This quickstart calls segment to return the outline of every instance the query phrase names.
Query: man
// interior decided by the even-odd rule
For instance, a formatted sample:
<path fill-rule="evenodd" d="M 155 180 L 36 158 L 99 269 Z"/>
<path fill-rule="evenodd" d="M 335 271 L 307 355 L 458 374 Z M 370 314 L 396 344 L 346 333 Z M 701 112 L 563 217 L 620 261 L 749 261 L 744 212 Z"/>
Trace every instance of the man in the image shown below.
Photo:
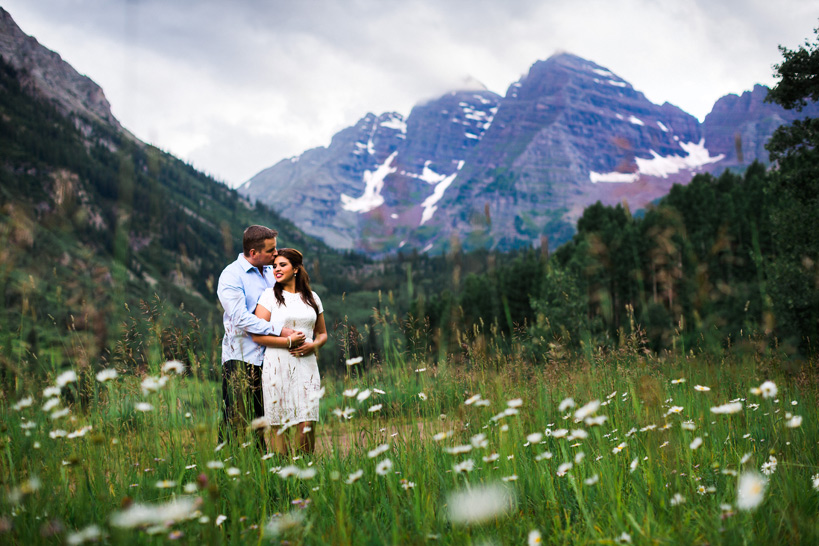
<path fill-rule="evenodd" d="M 220 442 L 247 425 L 253 420 L 264 415 L 261 382 L 261 369 L 264 357 L 264 348 L 253 342 L 250 334 L 258 334 L 290 336 L 295 345 L 301 344 L 305 340 L 305 335 L 278 324 L 262 320 L 253 314 L 260 295 L 275 284 L 272 268 L 272 264 L 277 254 L 277 231 L 263 226 L 253 225 L 245 230 L 243 236 L 243 253 L 232 263 L 225 268 L 219 278 L 217 294 L 224 311 L 223 319 L 225 330 L 222 346 L 223 394 L 223 423 L 219 431 Z M 260 443 L 263 448 L 263 438 Z"/>

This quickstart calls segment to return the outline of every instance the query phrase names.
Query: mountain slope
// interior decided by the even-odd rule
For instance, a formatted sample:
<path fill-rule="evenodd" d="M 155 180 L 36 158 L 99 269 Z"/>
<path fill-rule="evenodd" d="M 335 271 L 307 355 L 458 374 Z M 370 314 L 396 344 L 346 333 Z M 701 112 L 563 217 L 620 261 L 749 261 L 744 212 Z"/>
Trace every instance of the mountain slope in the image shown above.
<path fill-rule="evenodd" d="M 666 194 L 674 183 L 687 183 L 694 174 L 747 166 L 755 159 L 767 160 L 763 147 L 775 128 L 795 117 L 780 107 L 763 103 L 765 88 L 757 86 L 752 92 L 720 99 L 703 124 L 672 104 L 656 105 L 610 70 L 574 55 L 562 53 L 534 64 L 527 75 L 511 86 L 503 98 L 481 89 L 453 92 L 414 108 L 406 120 L 396 113 L 368 116 L 336 135 L 328 148 L 317 148 L 260 172 L 239 189 L 242 194 L 265 202 L 311 234 L 333 246 L 380 255 L 411 248 L 424 251 L 441 251 L 454 244 L 468 248 L 510 249 L 537 246 L 547 241 L 553 246 L 569 239 L 584 208 L 598 200 L 608 205 L 626 201 L 632 209 L 643 207 Z"/>

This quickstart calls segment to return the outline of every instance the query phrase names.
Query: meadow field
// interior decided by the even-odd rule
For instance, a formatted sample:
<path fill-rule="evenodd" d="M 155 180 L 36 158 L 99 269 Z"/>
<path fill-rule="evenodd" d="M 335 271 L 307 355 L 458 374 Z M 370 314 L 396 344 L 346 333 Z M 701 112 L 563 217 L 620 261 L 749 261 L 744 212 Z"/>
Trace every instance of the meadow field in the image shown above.
<path fill-rule="evenodd" d="M 221 385 L 209 378 L 205 363 L 154 360 L 145 371 L 58 369 L 44 381 L 20 375 L 3 389 L 2 414 L 0 540 L 4 544 L 160 543 L 225 544 L 819 544 L 819 443 L 815 364 L 803 361 L 795 368 L 770 349 L 708 356 L 687 353 L 655 355 L 626 340 L 618 349 L 569 354 L 552 345 L 544 365 L 534 366 L 516 351 L 470 351 L 470 359 L 426 365 L 398 352 L 376 364 L 349 359 L 346 374 L 324 377 L 316 453 L 281 457 L 256 448 L 250 428 L 239 441 L 217 444 Z"/>

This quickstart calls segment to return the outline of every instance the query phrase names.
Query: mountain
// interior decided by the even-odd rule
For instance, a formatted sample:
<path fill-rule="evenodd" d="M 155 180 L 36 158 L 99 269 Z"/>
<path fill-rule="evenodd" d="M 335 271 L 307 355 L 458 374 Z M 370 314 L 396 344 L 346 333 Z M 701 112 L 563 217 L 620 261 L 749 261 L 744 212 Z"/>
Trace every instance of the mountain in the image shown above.
<path fill-rule="evenodd" d="M 793 113 L 763 102 L 766 89 L 758 85 L 752 92 L 720 98 L 703 124 L 671 103 L 656 105 L 607 68 L 565 52 L 534 64 L 525 77 L 510 86 L 504 98 L 482 89 L 455 91 L 415 107 L 405 121 L 399 113 L 368 114 L 354 126 L 338 133 L 327 148 L 317 148 L 261 171 L 238 189 L 243 195 L 266 203 L 309 233 L 337 248 L 354 249 L 378 256 L 409 248 L 424 251 L 443 251 L 451 246 L 505 250 L 566 242 L 584 208 L 597 201 L 610 205 L 626 201 L 632 209 L 643 207 L 666 194 L 674 183 L 687 183 L 693 174 L 746 166 L 756 159 L 765 160 L 764 145 L 776 127 L 795 118 Z M 815 104 L 800 115 L 810 114 Z"/>
<path fill-rule="evenodd" d="M 0 10 L 0 291 L 4 304 L 0 311 L 0 378 L 15 370 L 53 370 L 70 358 L 80 369 L 114 363 L 127 367 L 144 365 L 149 352 L 161 351 L 168 358 L 188 359 L 192 353 L 217 355 L 206 367 L 218 362 L 219 312 L 215 289 L 222 268 L 241 251 L 241 234 L 248 224 L 264 224 L 278 228 L 280 244 L 303 249 L 318 292 L 342 293 L 350 290 L 354 270 L 362 257 L 338 254 L 263 205 L 253 205 L 236 192 L 176 158 L 132 137 L 113 116 L 101 88 L 20 30 L 6 11 Z M 333 300 L 326 298 L 325 306 L 333 309 Z M 152 349 L 150 340 L 161 345 Z"/>

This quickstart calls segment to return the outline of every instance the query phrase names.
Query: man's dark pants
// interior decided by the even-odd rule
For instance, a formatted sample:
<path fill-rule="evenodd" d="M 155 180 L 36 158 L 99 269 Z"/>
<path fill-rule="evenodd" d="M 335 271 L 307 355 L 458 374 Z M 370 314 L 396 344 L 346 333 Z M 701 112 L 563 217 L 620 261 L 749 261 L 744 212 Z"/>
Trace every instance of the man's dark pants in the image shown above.
<path fill-rule="evenodd" d="M 261 375 L 262 367 L 238 360 L 228 360 L 223 365 L 222 381 L 223 407 L 223 421 L 219 429 L 219 442 L 241 438 L 254 419 L 264 416 L 264 412 Z M 265 450 L 263 435 L 256 433 L 258 448 Z"/>

